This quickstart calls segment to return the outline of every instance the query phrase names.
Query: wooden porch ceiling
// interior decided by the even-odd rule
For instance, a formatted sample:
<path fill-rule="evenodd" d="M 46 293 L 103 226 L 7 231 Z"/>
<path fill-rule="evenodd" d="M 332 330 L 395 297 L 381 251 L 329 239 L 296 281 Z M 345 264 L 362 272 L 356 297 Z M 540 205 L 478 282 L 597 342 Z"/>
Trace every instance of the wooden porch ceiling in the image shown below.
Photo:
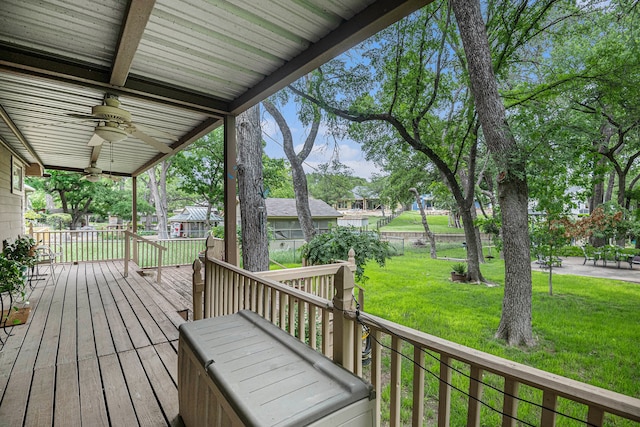
<path fill-rule="evenodd" d="M 58 280 L 54 283 L 50 275 L 37 283 L 30 297 L 32 311 L 27 324 L 14 327 L 9 338 L 0 330 L 1 338 L 6 342 L 0 353 L 0 424 L 4 426 L 41 425 L 98 425 L 155 426 L 178 425 L 177 362 L 178 325 L 184 321 L 177 311 L 191 308 L 190 268 L 164 268 L 162 288 L 156 284 L 153 276 L 130 275 L 122 278 L 123 262 L 102 262 L 57 266 Z"/>

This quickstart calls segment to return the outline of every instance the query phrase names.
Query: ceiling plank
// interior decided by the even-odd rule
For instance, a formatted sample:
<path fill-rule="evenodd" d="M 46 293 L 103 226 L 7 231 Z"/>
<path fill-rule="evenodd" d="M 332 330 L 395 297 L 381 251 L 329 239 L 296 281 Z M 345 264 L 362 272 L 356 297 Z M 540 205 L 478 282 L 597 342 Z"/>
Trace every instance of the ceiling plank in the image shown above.
<path fill-rule="evenodd" d="M 151 81 L 147 81 L 134 76 L 129 76 L 124 87 L 118 87 L 110 84 L 110 71 L 93 65 L 73 63 L 34 52 L 0 44 L 0 71 L 12 72 L 18 74 L 35 76 L 70 84 L 93 88 L 120 95 L 126 95 L 140 99 L 154 101 L 211 115 L 220 118 L 227 113 L 229 108 L 228 103 L 222 100 L 182 88 L 172 87 Z"/>
<path fill-rule="evenodd" d="M 341 25 L 336 29 L 275 71 L 255 86 L 230 103 L 230 110 L 232 115 L 237 115 L 324 64 L 330 60 L 385 28 L 422 7 L 432 2 L 434 0 L 379 0 L 374 3 Z"/>
<path fill-rule="evenodd" d="M 150 161 L 143 165 L 137 170 L 132 173 L 134 177 L 138 176 L 162 161 L 172 156 L 177 152 L 185 148 L 196 140 L 209 133 L 223 124 L 223 119 L 211 118 L 206 120 L 178 141 L 170 146 L 173 150 L 173 154 L 159 154 Z"/>
<path fill-rule="evenodd" d="M 155 0 L 132 0 L 129 5 L 124 24 L 121 32 L 110 78 L 110 84 L 121 87 L 125 85 L 133 59 L 143 35 L 148 21 L 155 4 Z"/>
<path fill-rule="evenodd" d="M 39 156 L 14 122 L 9 115 L 2 105 L 0 105 L 0 117 L 5 123 L 9 128 L 14 135 L 20 142 L 38 164 L 43 165 L 41 158 Z"/>

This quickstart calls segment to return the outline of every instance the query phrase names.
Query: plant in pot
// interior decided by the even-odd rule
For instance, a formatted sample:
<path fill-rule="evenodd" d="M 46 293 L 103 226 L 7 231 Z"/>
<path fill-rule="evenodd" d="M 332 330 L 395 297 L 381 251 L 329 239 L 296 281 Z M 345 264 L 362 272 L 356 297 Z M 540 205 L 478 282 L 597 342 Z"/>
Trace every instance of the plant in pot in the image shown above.
<path fill-rule="evenodd" d="M 26 282 L 25 277 L 25 269 L 28 268 L 17 261 L 7 258 L 4 253 L 0 253 L 0 309 L 1 313 L 0 326 L 6 326 L 14 324 L 24 323 L 24 316 L 28 315 L 29 307 L 21 307 L 24 303 Z"/>
<path fill-rule="evenodd" d="M 457 263 L 452 265 L 451 277 L 452 281 L 457 282 L 466 282 L 467 280 L 467 267 L 465 263 Z"/>
<path fill-rule="evenodd" d="M 26 292 L 26 286 L 28 275 L 28 270 L 34 266 L 37 259 L 35 240 L 28 236 L 20 236 L 12 244 L 5 244 L 2 254 L 0 254 L 0 287 L 2 316 L 0 320 L 0 325 L 4 326 L 12 324 L 16 324 L 25 323 L 29 313 L 30 308 L 25 300 Z"/>

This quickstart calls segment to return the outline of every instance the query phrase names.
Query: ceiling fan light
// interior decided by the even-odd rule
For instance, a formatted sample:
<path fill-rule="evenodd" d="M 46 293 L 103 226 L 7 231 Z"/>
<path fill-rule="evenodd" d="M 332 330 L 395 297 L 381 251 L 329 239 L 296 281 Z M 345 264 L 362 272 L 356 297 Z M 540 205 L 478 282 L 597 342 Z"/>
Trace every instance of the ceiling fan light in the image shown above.
<path fill-rule="evenodd" d="M 126 131 L 117 127 L 105 125 L 98 125 L 95 129 L 95 134 L 106 141 L 111 142 L 119 142 L 127 138 L 128 135 Z"/>
<path fill-rule="evenodd" d="M 100 176 L 98 175 L 91 174 L 86 176 L 86 180 L 93 183 L 97 182 L 100 180 Z"/>

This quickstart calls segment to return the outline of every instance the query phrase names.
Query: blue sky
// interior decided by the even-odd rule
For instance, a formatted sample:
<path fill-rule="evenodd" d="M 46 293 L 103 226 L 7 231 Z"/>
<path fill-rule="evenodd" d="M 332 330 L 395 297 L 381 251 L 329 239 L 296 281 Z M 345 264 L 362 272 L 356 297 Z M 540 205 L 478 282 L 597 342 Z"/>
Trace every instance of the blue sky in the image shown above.
<path fill-rule="evenodd" d="M 339 140 L 330 135 L 326 127 L 321 125 L 313 150 L 307 159 L 304 166 L 305 172 L 309 173 L 314 172 L 314 168 L 323 163 L 328 163 L 337 152 L 340 162 L 351 168 L 355 176 L 370 179 L 372 173 L 382 173 L 372 162 L 365 160 L 364 155 L 361 150 L 359 144 L 349 139 L 343 139 Z M 282 145 L 282 135 L 274 119 L 261 107 L 261 122 L 263 134 L 263 138 L 266 142 L 265 153 L 272 158 L 286 158 Z M 294 140 L 295 151 L 299 152 L 308 134 L 309 126 L 305 126 L 298 121 L 295 103 L 289 102 L 281 111 L 289 126 Z"/>

